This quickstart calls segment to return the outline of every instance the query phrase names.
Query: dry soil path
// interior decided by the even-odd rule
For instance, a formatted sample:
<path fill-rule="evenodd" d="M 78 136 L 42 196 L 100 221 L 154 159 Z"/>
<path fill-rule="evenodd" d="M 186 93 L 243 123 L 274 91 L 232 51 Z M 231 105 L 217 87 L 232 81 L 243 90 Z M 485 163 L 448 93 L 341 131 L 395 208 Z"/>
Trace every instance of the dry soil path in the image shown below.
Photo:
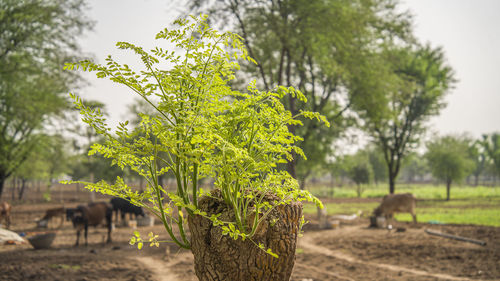
<path fill-rule="evenodd" d="M 355 263 L 367 265 L 397 272 L 404 272 L 420 276 L 430 277 L 447 280 L 470 280 L 470 279 L 458 277 L 446 274 L 440 274 L 419 270 L 388 264 L 364 261 L 344 253 L 316 245 L 314 241 L 317 241 L 328 235 L 325 235 L 324 231 L 314 233 L 309 233 L 308 235 L 304 235 L 299 241 L 299 246 L 307 252 L 314 253 L 318 253 L 330 257 L 343 260 L 351 263 Z M 349 226 L 334 230 L 324 230 L 327 231 L 333 231 L 337 232 L 342 231 L 336 235 L 347 235 L 355 231 L 359 230 L 360 226 Z M 341 279 L 349 279 L 346 277 L 341 277 Z"/>
<path fill-rule="evenodd" d="M 151 271 L 154 277 L 154 280 L 161 281 L 183 281 L 178 279 L 176 275 L 169 270 L 170 264 L 162 260 L 159 260 L 153 257 L 145 256 L 139 256 L 134 258 L 143 264 L 147 268 Z"/>

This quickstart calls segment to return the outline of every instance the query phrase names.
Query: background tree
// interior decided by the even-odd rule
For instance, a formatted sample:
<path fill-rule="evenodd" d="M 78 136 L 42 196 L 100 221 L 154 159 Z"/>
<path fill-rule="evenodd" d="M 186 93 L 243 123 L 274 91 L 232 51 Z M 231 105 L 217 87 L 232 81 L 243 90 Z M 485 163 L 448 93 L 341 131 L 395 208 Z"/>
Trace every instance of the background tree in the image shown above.
<path fill-rule="evenodd" d="M 443 51 L 439 48 L 434 49 L 429 46 L 420 46 L 413 44 L 407 47 L 388 47 L 378 54 L 374 54 L 365 57 L 364 65 L 360 64 L 358 70 L 351 78 L 352 86 L 355 92 L 353 96 L 353 105 L 363 121 L 363 126 L 384 154 L 384 158 L 388 169 L 389 192 L 394 194 L 396 179 L 400 171 L 402 161 L 412 149 L 416 147 L 426 130 L 426 126 L 430 117 L 437 115 L 444 106 L 444 96 L 455 81 L 453 77 L 453 71 L 446 63 Z"/>
<path fill-rule="evenodd" d="M 422 179 L 428 172 L 428 164 L 425 158 L 421 155 L 417 153 L 413 152 L 408 155 L 405 160 L 403 164 L 401 173 L 405 181 L 410 183 L 415 182 L 418 178 Z"/>
<path fill-rule="evenodd" d="M 46 175 L 47 175 L 42 154 L 43 154 L 43 147 L 40 145 L 36 145 L 33 150 L 29 155 L 27 160 L 22 163 L 12 174 L 10 178 L 15 182 L 20 180 L 20 185 L 19 189 L 15 183 L 13 187 L 12 201 L 15 199 L 15 190 L 17 193 L 17 199 L 22 200 L 26 190 L 28 181 L 33 181 L 37 180 L 42 181 L 46 180 Z"/>
<path fill-rule="evenodd" d="M 483 136 L 483 142 L 484 148 L 490 161 L 492 162 L 494 170 L 495 179 L 495 183 L 496 183 L 496 179 L 500 174 L 500 134 L 498 133 L 492 133 L 488 135 L 487 134 Z"/>
<path fill-rule="evenodd" d="M 362 185 L 370 183 L 373 179 L 373 170 L 370 164 L 368 156 L 363 151 L 359 151 L 359 152 L 351 156 L 346 159 L 349 163 L 347 172 L 350 179 L 356 184 L 356 188 L 357 196 L 361 197 L 363 190 Z"/>
<path fill-rule="evenodd" d="M 77 119 L 73 126 L 69 131 L 74 134 L 73 147 L 76 153 L 75 157 L 73 157 L 72 169 L 71 176 L 76 180 L 85 180 L 94 183 L 96 178 L 100 178 L 108 180 L 112 180 L 117 175 L 123 175 L 120 169 L 115 166 L 111 167 L 111 162 L 99 155 L 89 155 L 92 145 L 96 143 L 102 142 L 102 137 L 98 134 L 93 129 Z M 108 116 L 105 104 L 96 100 L 82 100 L 83 104 L 90 109 L 100 112 L 104 117 Z M 92 203 L 95 199 L 95 192 L 89 192 L 89 199 Z M 73 113 L 77 113 L 77 111 L 73 111 Z"/>
<path fill-rule="evenodd" d="M 51 189 L 52 185 L 56 178 L 70 171 L 68 162 L 70 150 L 68 146 L 69 142 L 62 135 L 56 134 L 52 135 L 42 134 L 37 136 L 38 141 L 35 145 L 27 160 L 22 163 L 12 176 L 20 180 L 21 185 L 18 191 L 18 200 L 21 200 L 27 187 L 27 183 L 30 181 L 41 180 L 47 183 L 47 189 Z"/>
<path fill-rule="evenodd" d="M 387 167 L 384 158 L 383 154 L 378 147 L 371 145 L 366 148 L 362 150 L 362 151 L 367 157 L 373 173 L 373 180 L 376 186 L 380 182 L 387 181 Z"/>
<path fill-rule="evenodd" d="M 487 139 L 486 135 L 483 135 L 482 139 L 478 139 L 470 144 L 468 151 L 471 158 L 475 163 L 474 167 L 476 167 L 472 173 L 474 177 L 474 186 L 478 186 L 479 182 L 479 179 L 484 173 L 486 171 L 487 165 L 486 138 Z"/>
<path fill-rule="evenodd" d="M 432 173 L 435 178 L 442 180 L 446 183 L 446 200 L 450 200 L 450 190 L 452 182 L 460 181 L 468 175 L 474 169 L 474 162 L 470 158 L 468 152 L 469 142 L 470 141 L 462 137 L 446 136 L 445 137 L 437 138 L 427 144 L 427 151 L 425 155 L 428 161 Z"/>
<path fill-rule="evenodd" d="M 345 161 L 344 160 L 345 156 L 336 155 L 332 161 L 332 162 L 327 165 L 327 168 L 329 168 L 329 172 L 331 177 L 332 185 L 331 194 L 332 198 L 334 194 L 334 190 L 333 187 L 336 182 L 337 186 L 342 187 L 344 183 L 344 180 L 347 176 L 347 165 L 345 165 Z"/>
<path fill-rule="evenodd" d="M 71 87 L 75 86 L 79 76 L 62 70 L 62 66 L 65 62 L 74 60 L 74 52 L 77 48 L 76 39 L 83 31 L 91 27 L 91 23 L 85 16 L 83 10 L 85 6 L 83 0 L 1 0 L 0 5 L 0 158 L 0 197 L 2 193 L 5 180 L 28 158 L 36 143 L 40 141 L 38 132 L 53 118 L 69 107 L 67 100 L 67 93 Z"/>
<path fill-rule="evenodd" d="M 259 78 L 259 83 L 266 89 L 271 89 L 277 85 L 296 85 L 306 96 L 309 101 L 306 105 L 293 96 L 284 98 L 283 104 L 295 115 L 302 109 L 319 112 L 336 125 L 329 128 L 319 126 L 313 122 L 303 120 L 303 127 L 289 126 L 291 131 L 304 139 L 299 145 L 309 157 L 307 163 L 296 156 L 293 161 L 288 162 L 287 170 L 294 177 L 300 179 L 303 188 L 304 181 L 315 168 L 325 166 L 327 157 L 332 154 L 332 142 L 342 136 L 346 128 L 352 125 L 348 109 L 351 105 L 346 79 L 354 65 L 358 63 L 355 58 L 359 57 L 366 47 L 376 45 L 383 37 L 407 37 L 409 29 L 409 19 L 407 15 L 398 12 L 392 0 L 360 1 L 329 0 L 325 1 L 294 0 L 266 1 L 236 0 L 211 1 L 194 0 L 190 1 L 192 9 L 206 11 L 216 15 L 225 26 L 229 22 L 235 24 L 231 28 L 242 36 L 250 56 L 256 60 L 257 64 L 243 64 L 243 71 Z"/>
<path fill-rule="evenodd" d="M 45 135 L 41 145 L 43 150 L 42 155 L 43 163 L 44 161 L 45 170 L 49 184 L 49 188 L 50 188 L 59 175 L 60 176 L 69 171 L 68 167 L 69 149 L 69 144 L 68 140 L 61 135 Z"/>
<path fill-rule="evenodd" d="M 126 171 L 122 171 L 120 168 L 115 165 L 112 165 L 112 161 L 103 157 L 100 155 L 93 155 L 91 163 L 88 160 L 88 156 L 86 151 L 85 153 L 75 154 L 70 157 L 68 174 L 72 179 L 77 180 L 88 180 L 91 173 L 93 173 L 94 177 L 100 179 L 108 181 L 114 180 L 118 176 L 123 177 Z M 101 139 L 97 139 L 94 143 L 102 143 L 102 137 Z"/>
<path fill-rule="evenodd" d="M 147 116 L 151 119 L 159 114 L 155 110 L 149 103 L 142 99 L 135 99 L 133 103 L 128 106 L 128 116 L 130 116 L 130 120 L 129 124 L 134 132 L 134 137 L 131 141 L 133 142 L 142 137 L 144 137 L 143 132 L 141 127 L 142 116 Z M 132 172 L 133 173 L 128 173 L 129 178 L 135 180 L 139 180 L 139 188 L 142 192 L 145 182 L 142 176 Z M 175 177 L 170 174 L 163 174 L 159 176 L 159 181 L 163 186 L 167 186 L 166 181 L 168 179 L 174 179 Z M 164 163 L 157 163 L 158 167 L 164 167 Z M 166 155 L 162 155 L 162 157 L 166 157 Z"/>

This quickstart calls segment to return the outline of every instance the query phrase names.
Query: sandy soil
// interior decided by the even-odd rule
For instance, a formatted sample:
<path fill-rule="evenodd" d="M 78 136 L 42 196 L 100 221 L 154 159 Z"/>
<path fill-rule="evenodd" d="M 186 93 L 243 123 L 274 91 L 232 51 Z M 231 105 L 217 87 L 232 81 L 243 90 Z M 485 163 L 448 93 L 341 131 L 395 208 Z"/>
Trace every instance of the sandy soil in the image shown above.
<path fill-rule="evenodd" d="M 293 281 L 328 280 L 500 280 L 500 228 L 468 225 L 437 225 L 396 223 L 393 230 L 367 228 L 369 219 L 363 218 L 341 222 L 339 228 L 328 230 L 318 230 L 312 216 L 311 223 L 304 228 L 304 235 L 299 240 L 295 267 L 292 277 Z M 106 235 L 106 228 L 91 228 L 89 232 L 89 246 L 73 247 L 76 237 L 70 222 L 65 222 L 59 230 L 51 249 L 35 250 L 28 243 L 0 246 L 0 280 L 150 280 L 193 281 L 197 280 L 193 267 L 193 258 L 190 252 L 178 249 L 172 245 L 162 243 L 159 248 L 146 246 L 140 251 L 127 243 L 134 229 L 126 227 L 116 227 L 112 235 L 114 241 L 109 244 L 103 243 Z M 43 215 L 44 210 L 60 205 L 55 204 L 26 204 L 14 206 L 11 230 L 28 234 L 36 230 L 34 220 Z M 424 232 L 425 228 L 484 241 L 488 244 L 484 246 L 429 235 Z M 160 239 L 167 239 L 162 226 L 157 224 L 151 227 L 141 227 L 137 228 L 145 238 L 150 231 L 160 234 Z M 405 229 L 397 233 L 396 228 Z"/>

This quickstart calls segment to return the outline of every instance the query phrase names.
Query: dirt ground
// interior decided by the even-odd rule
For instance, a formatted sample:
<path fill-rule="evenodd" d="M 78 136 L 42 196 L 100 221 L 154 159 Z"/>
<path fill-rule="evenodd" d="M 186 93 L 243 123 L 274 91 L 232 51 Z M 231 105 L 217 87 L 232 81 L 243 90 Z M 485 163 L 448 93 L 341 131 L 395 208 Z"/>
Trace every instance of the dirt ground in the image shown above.
<path fill-rule="evenodd" d="M 318 230 L 314 217 L 309 217 L 310 223 L 304 227 L 304 235 L 299 239 L 295 267 L 291 280 L 303 281 L 332 280 L 500 280 L 500 228 L 468 225 L 442 225 L 395 223 L 393 230 L 368 228 L 369 220 L 363 217 L 350 221 L 341 221 L 339 228 L 327 230 Z M 193 267 L 193 258 L 190 252 L 178 249 L 172 245 L 161 243 L 160 248 L 145 246 L 141 251 L 129 245 L 128 241 L 132 235 L 133 229 L 126 227 L 116 227 L 112 234 L 113 242 L 109 244 L 103 243 L 106 235 L 106 228 L 91 228 L 89 232 L 89 246 L 73 247 L 76 236 L 70 222 L 64 221 L 63 227 L 59 229 L 51 249 L 34 250 L 28 242 L 17 245 L 0 245 L 0 280 L 146 280 L 193 281 L 197 280 Z M 60 206 L 59 204 L 31 203 L 32 204 L 14 205 L 11 229 L 15 232 L 29 234 L 35 231 L 44 231 L 35 228 L 34 220 L 42 216 L 46 209 Z M 485 246 L 428 235 L 424 229 L 428 229 L 485 241 Z M 150 231 L 160 235 L 160 239 L 166 239 L 166 232 L 160 224 L 154 226 L 137 228 L 145 238 Z M 52 221 L 49 226 L 53 227 L 58 224 Z M 76 202 L 65 206 L 72 207 Z"/>

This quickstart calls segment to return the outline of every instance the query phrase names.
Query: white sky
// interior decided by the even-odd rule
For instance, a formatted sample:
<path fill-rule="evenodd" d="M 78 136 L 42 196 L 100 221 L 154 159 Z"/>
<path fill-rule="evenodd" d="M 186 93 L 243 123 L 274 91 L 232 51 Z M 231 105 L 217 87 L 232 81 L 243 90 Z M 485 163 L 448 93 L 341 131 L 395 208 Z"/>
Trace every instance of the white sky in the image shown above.
<path fill-rule="evenodd" d="M 430 42 L 433 47 L 442 46 L 449 63 L 453 68 L 459 81 L 446 98 L 448 105 L 439 116 L 431 120 L 432 129 L 442 134 L 467 132 L 478 138 L 482 133 L 489 133 L 500 130 L 500 1 L 496 0 L 402 0 L 402 8 L 410 10 L 414 16 L 415 34 L 423 42 Z M 157 0 L 88 0 L 90 7 L 89 15 L 96 23 L 94 30 L 81 39 L 81 48 L 87 53 L 91 53 L 97 62 L 103 63 L 107 55 L 112 55 L 115 59 L 133 66 L 137 57 L 116 50 L 115 43 L 119 41 L 126 41 L 148 48 L 152 47 L 155 34 L 170 24 L 182 10 L 178 3 L 183 1 Z M 110 124 L 113 126 L 127 118 L 127 105 L 132 103 L 135 97 L 132 92 L 107 80 L 96 79 L 93 74 L 86 76 L 90 85 L 76 92 L 84 98 L 99 100 L 105 103 L 110 114 Z"/>
<path fill-rule="evenodd" d="M 477 137 L 484 133 L 489 133 L 500 130 L 500 0 L 404 0 L 404 6 L 411 10 L 415 17 L 415 34 L 423 42 L 429 42 L 434 46 L 442 46 L 450 64 L 453 68 L 459 81 L 446 98 L 448 105 L 439 116 L 432 120 L 433 128 L 443 134 L 468 132 Z"/>

